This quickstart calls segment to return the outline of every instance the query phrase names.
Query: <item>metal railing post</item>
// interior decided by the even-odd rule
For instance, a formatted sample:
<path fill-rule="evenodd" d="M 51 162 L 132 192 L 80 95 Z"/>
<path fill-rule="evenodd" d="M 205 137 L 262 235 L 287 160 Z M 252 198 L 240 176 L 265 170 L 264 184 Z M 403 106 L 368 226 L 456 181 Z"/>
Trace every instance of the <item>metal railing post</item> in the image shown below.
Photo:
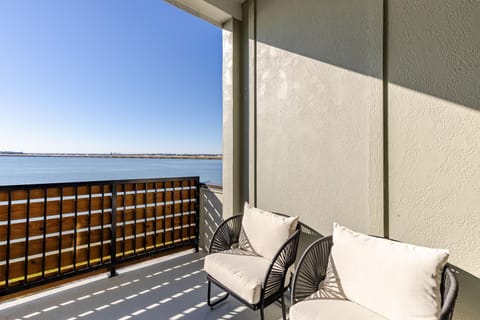
<path fill-rule="evenodd" d="M 119 275 L 116 271 L 116 222 L 117 218 L 116 216 L 117 210 L 116 206 L 117 194 L 117 184 L 113 182 L 112 187 L 112 191 L 111 189 L 112 194 L 111 199 L 112 199 L 111 214 L 111 232 L 110 255 L 110 272 L 109 277 L 113 277 Z"/>
<path fill-rule="evenodd" d="M 199 252 L 199 237 L 200 209 L 200 185 L 198 177 L 195 181 L 196 187 L 196 201 L 195 208 L 196 212 L 195 219 L 195 252 Z"/>

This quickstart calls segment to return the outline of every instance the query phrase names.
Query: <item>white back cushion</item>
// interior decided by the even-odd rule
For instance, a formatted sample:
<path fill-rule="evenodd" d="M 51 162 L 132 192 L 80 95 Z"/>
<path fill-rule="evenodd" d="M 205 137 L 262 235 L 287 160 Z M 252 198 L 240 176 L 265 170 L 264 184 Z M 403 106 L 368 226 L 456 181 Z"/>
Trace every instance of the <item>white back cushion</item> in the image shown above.
<path fill-rule="evenodd" d="M 440 285 L 442 272 L 449 255 L 448 250 L 426 248 L 373 237 L 358 233 L 334 223 L 333 240 L 330 265 L 337 277 L 340 287 L 346 298 L 363 306 L 389 319 L 438 319 L 441 305 Z"/>
<path fill-rule="evenodd" d="M 268 259 L 272 260 L 277 252 L 284 243 L 295 231 L 298 221 L 298 217 L 285 217 L 263 210 L 253 207 L 245 202 L 244 211 L 244 215 L 242 221 L 242 227 L 239 245 L 241 249 L 252 251 Z"/>

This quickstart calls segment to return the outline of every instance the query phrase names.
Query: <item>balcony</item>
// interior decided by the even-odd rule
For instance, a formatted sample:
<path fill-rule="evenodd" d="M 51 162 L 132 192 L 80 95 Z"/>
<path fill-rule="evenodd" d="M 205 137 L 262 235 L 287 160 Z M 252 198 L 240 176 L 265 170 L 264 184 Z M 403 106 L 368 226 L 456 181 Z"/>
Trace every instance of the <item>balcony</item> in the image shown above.
<path fill-rule="evenodd" d="M 3 300 L 0 304 L 0 313 L 8 319 L 228 319 L 250 319 L 258 315 L 232 298 L 211 311 L 206 303 L 206 275 L 202 269 L 205 250 L 215 229 L 222 220 L 222 190 L 218 187 L 200 185 L 197 177 L 115 181 L 93 181 L 61 184 L 28 185 L 4 187 L 0 190 L 0 207 L 2 235 L 0 246 L 1 262 L 0 287 Z M 281 319 L 281 306 L 273 305 L 266 310 L 268 319 Z M 214 288 L 213 295 L 221 296 L 221 290 Z"/>
<path fill-rule="evenodd" d="M 244 201 L 249 201 L 265 209 L 299 215 L 301 219 L 327 235 L 334 221 L 339 221 L 356 230 L 423 246 L 450 249 L 449 261 L 458 271 L 460 291 L 455 311 L 455 319 L 480 319 L 480 210 L 480 165 L 480 105 L 480 68 L 479 1 L 450 1 L 448 7 L 441 2 L 385 1 L 301 1 L 292 6 L 292 1 L 255 0 L 249 1 L 171 0 L 174 5 L 223 27 L 223 208 L 225 215 L 218 211 L 217 199 L 201 199 L 198 243 L 203 247 L 222 218 L 240 210 Z M 195 301 L 177 309 L 165 317 L 201 318 L 199 302 Z M 18 273 L 11 284 L 20 286 L 32 280 L 18 259 Z M 202 316 L 209 318 L 250 316 L 249 310 L 228 316 L 216 310 Z M 137 315 L 131 313 L 146 307 L 141 305 L 121 315 L 133 317 L 154 314 L 146 311 Z M 172 300 L 179 302 L 204 289 L 185 293 Z M 71 313 L 78 318 L 95 317 L 97 311 L 91 314 Z M 105 247 L 104 263 L 110 261 L 111 248 Z M 8 233 L 6 225 L 0 225 L 0 237 Z M 163 318 L 159 310 L 170 305 L 155 307 L 157 318 Z M 51 263 L 59 269 L 73 266 Z M 25 312 L 13 315 L 22 318 L 30 314 Z M 166 245 L 167 241 L 157 244 L 156 250 Z M 43 317 L 43 309 L 39 313 L 29 318 Z M 0 275 L 7 273 L 0 264 Z M 46 304 L 43 308 L 50 308 L 57 304 Z M 181 293 L 172 289 L 171 296 Z M 182 311 L 197 308 L 190 313 Z"/>

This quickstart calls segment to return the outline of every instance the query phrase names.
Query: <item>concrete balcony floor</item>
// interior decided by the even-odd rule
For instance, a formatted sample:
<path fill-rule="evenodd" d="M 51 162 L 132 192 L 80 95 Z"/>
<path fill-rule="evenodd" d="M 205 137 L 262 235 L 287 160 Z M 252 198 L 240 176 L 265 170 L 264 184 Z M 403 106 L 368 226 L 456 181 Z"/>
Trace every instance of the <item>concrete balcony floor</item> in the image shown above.
<path fill-rule="evenodd" d="M 32 301 L 22 302 L 21 300 L 9 301 L 0 304 L 0 319 L 67 320 L 81 319 L 122 320 L 133 319 L 154 320 L 165 319 L 177 320 L 196 319 L 260 319 L 260 313 L 252 311 L 231 297 L 211 311 L 206 302 L 207 285 L 205 272 L 202 270 L 204 253 L 196 253 L 189 251 L 169 259 L 161 258 L 159 262 L 134 270 L 120 269 L 118 277 L 110 278 L 102 276 L 92 282 L 80 285 L 41 297 L 37 296 L 31 297 Z M 266 308 L 266 319 L 281 319 L 281 309 L 279 305 L 275 304 Z M 213 285 L 213 295 L 221 295 L 221 291 Z"/>

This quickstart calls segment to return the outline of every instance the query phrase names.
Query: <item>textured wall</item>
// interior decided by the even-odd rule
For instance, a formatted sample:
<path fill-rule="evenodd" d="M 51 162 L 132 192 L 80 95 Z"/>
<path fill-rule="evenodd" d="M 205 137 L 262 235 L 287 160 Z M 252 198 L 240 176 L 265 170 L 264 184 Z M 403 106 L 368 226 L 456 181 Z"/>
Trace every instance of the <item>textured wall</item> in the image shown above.
<path fill-rule="evenodd" d="M 331 234 L 332 221 L 337 221 L 357 230 L 369 232 L 370 228 L 369 202 L 371 147 L 369 131 L 373 128 L 381 130 L 381 122 L 374 126 L 370 126 L 370 115 L 378 116 L 382 98 L 382 82 L 378 79 L 382 69 L 382 18 L 381 1 L 364 1 L 360 2 L 304 0 L 300 1 L 278 0 L 258 0 L 257 5 L 257 118 L 257 205 L 263 208 L 300 216 L 303 221 L 324 234 Z M 375 189 L 381 188 L 381 161 L 375 165 Z M 382 221 L 381 206 L 377 206 L 376 219 Z M 374 201 L 381 204 L 381 194 Z M 375 139 L 382 139 L 376 132 Z"/>
<path fill-rule="evenodd" d="M 396 0 L 389 2 L 389 19 L 388 66 L 389 72 L 388 101 L 389 151 L 390 237 L 428 246 L 449 248 L 451 253 L 450 262 L 464 270 L 460 274 L 460 295 L 455 315 L 457 319 L 480 319 L 480 309 L 478 305 L 480 294 L 480 47 L 480 1 L 410 1 Z"/>

